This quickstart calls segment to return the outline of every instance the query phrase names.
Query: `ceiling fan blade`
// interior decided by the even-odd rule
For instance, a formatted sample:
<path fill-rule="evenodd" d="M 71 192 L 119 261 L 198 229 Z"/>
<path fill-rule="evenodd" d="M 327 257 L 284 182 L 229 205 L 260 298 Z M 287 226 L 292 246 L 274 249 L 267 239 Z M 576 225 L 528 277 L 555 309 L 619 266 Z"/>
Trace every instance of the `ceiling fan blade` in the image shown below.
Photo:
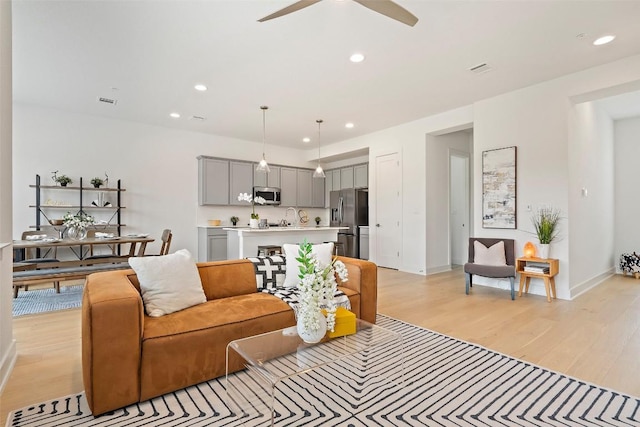
<path fill-rule="evenodd" d="M 302 9 L 317 3 L 322 0 L 299 0 L 299 1 L 280 10 L 258 20 L 258 22 L 262 22 L 283 16 Z"/>
<path fill-rule="evenodd" d="M 402 7 L 390 0 L 353 0 L 356 2 L 369 9 L 413 27 L 418 22 L 418 18 Z"/>

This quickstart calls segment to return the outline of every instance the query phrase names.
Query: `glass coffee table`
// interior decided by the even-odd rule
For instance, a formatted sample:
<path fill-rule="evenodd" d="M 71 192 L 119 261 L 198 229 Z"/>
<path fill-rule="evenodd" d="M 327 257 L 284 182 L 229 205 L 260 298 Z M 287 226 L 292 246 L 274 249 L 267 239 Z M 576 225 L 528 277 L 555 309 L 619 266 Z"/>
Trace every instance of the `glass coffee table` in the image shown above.
<path fill-rule="evenodd" d="M 275 421 L 275 406 L 277 394 L 286 384 L 287 380 L 324 368 L 331 368 L 331 364 L 357 364 L 359 368 L 366 372 L 368 378 L 380 378 L 400 386 L 404 379 L 404 351 L 396 351 L 384 355 L 384 364 L 375 352 L 383 353 L 390 344 L 402 349 L 402 336 L 398 333 L 356 318 L 356 334 L 330 339 L 326 338 L 321 342 L 314 344 L 305 343 L 298 335 L 295 326 L 246 338 L 231 341 L 226 348 L 226 380 L 227 402 L 232 411 L 238 416 L 251 418 L 270 415 L 272 427 Z M 244 372 L 229 373 L 243 367 Z"/>

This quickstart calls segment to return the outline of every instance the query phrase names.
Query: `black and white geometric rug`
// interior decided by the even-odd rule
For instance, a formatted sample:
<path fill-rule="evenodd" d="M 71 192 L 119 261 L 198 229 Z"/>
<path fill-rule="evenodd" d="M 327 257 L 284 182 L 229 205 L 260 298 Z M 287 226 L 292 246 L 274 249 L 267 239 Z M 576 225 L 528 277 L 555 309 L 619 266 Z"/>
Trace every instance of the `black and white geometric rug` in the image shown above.
<path fill-rule="evenodd" d="M 405 381 L 403 386 L 393 385 L 383 375 L 373 376 L 355 368 L 359 363 L 332 364 L 329 369 L 315 371 L 285 380 L 275 405 L 277 426 L 607 426 L 640 426 L 640 399 L 569 377 L 480 347 L 384 316 L 378 315 L 378 324 L 403 334 L 403 348 L 392 345 L 382 351 L 376 363 L 384 364 L 387 357 L 403 350 L 405 355 Z M 223 377 L 137 404 L 94 419 L 90 413 L 83 393 L 31 406 L 15 412 L 7 421 L 7 427 L 64 426 L 130 426 L 269 426 L 271 421 L 268 415 L 241 418 L 232 414 L 226 403 Z M 245 372 L 238 372 L 244 381 L 251 381 Z"/>
<path fill-rule="evenodd" d="M 60 286 L 60 294 L 56 293 L 54 288 L 31 290 L 28 291 L 20 290 L 17 297 L 13 299 L 13 308 L 12 306 L 13 317 L 59 310 L 81 307 L 83 290 L 83 285 L 72 285 L 70 286 Z"/>

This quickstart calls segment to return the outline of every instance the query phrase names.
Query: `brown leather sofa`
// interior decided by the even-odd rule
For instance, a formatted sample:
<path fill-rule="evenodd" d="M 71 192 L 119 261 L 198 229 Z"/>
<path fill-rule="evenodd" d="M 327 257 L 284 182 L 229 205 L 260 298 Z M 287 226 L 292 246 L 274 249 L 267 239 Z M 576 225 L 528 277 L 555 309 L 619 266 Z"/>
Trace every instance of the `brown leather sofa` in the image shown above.
<path fill-rule="evenodd" d="M 178 312 L 155 318 L 147 316 L 144 311 L 138 280 L 133 270 L 124 270 L 92 274 L 86 280 L 82 308 L 82 351 L 83 377 L 87 401 L 94 416 L 214 378 L 225 374 L 225 353 L 227 344 L 233 340 L 295 325 L 294 311 L 278 298 L 257 291 L 253 264 L 247 260 L 233 260 L 197 264 L 207 302 Z M 340 257 L 349 271 L 349 280 L 338 287 L 350 298 L 352 310 L 358 317 L 372 323 L 376 321 L 377 287 L 377 266 L 369 261 Z M 242 369 L 241 360 L 232 362 L 232 370 Z"/>

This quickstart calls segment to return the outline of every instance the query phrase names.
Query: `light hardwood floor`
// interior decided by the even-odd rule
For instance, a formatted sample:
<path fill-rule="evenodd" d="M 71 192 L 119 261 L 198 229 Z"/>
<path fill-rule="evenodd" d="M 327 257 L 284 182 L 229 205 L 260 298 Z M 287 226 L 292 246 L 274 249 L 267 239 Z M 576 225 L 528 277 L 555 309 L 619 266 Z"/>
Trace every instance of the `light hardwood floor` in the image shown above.
<path fill-rule="evenodd" d="M 461 339 L 591 382 L 640 397 L 640 281 L 629 277 L 615 276 L 573 301 L 557 300 L 547 304 L 546 297 L 527 295 L 511 302 L 508 291 L 476 286 L 468 297 L 464 293 L 464 278 L 461 269 L 426 277 L 380 268 L 378 272 L 379 288 L 377 309 L 380 313 Z M 83 390 L 81 370 L 80 341 L 80 309 L 20 317 L 14 320 L 14 335 L 18 342 L 18 360 L 8 383 L 0 398 L 0 420 L 5 420 L 9 411 L 35 403 Z"/>

